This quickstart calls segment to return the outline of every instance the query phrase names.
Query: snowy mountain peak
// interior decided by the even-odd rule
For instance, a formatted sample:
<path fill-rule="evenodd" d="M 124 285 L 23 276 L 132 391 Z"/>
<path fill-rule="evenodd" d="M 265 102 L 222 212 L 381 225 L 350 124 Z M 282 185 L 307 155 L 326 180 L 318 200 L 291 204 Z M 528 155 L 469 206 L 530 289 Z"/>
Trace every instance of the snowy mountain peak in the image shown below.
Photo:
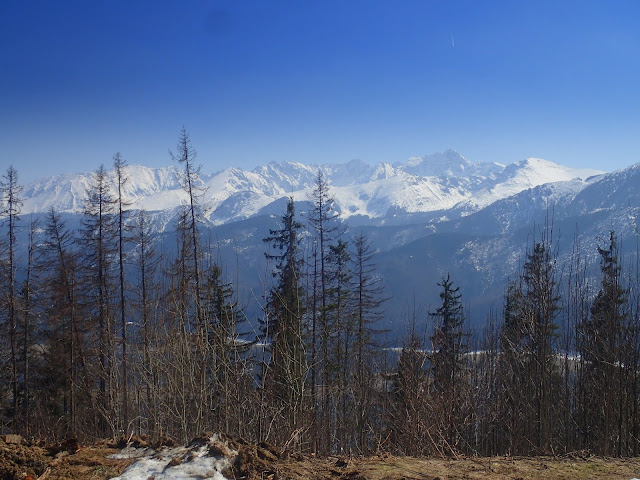
<path fill-rule="evenodd" d="M 420 157 L 412 157 L 403 165 L 397 165 L 407 172 L 415 175 L 440 177 L 462 175 L 468 174 L 473 165 L 472 163 L 453 149 L 449 149 L 443 152 L 427 155 Z"/>
<path fill-rule="evenodd" d="M 378 224 L 388 218 L 398 219 L 411 215 L 448 210 L 460 205 L 459 212 L 466 215 L 502 199 L 538 185 L 577 178 L 585 179 L 601 172 L 587 169 L 572 169 L 542 159 L 530 158 L 504 167 L 494 163 L 472 163 L 453 149 L 441 153 L 411 158 L 407 162 L 394 164 L 382 163 L 372 166 L 360 159 L 341 164 L 307 165 L 295 162 L 270 163 L 251 170 L 230 167 L 211 175 L 204 173 L 200 176 L 201 200 L 204 214 L 214 225 L 251 217 L 272 210 L 284 198 L 292 196 L 299 201 L 306 200 L 316 181 L 318 170 L 322 171 L 330 185 L 343 219 L 356 215 Z M 124 191 L 125 199 L 132 203 L 132 208 L 153 211 L 171 211 L 188 200 L 181 186 L 181 169 L 175 165 L 156 169 L 137 165 L 126 166 L 125 174 L 128 179 Z M 45 212 L 53 206 L 61 212 L 78 213 L 83 209 L 87 191 L 92 185 L 92 173 L 54 177 L 27 185 L 24 191 L 24 213 Z M 113 182 L 114 173 L 108 172 Z"/>
<path fill-rule="evenodd" d="M 495 163 L 472 162 L 456 151 L 451 148 L 443 152 L 419 157 L 413 157 L 403 164 L 399 163 L 394 164 L 394 167 L 407 173 L 424 177 L 439 177 L 443 178 L 452 177 L 489 177 L 497 174 L 503 171 L 505 166 Z"/>
<path fill-rule="evenodd" d="M 558 181 L 567 181 L 576 178 L 584 180 L 592 176 L 602 174 L 602 171 L 591 169 L 579 169 L 563 166 L 544 159 L 531 157 L 504 167 L 503 175 L 513 178 L 519 178 L 526 182 L 531 182 L 537 185 Z"/>

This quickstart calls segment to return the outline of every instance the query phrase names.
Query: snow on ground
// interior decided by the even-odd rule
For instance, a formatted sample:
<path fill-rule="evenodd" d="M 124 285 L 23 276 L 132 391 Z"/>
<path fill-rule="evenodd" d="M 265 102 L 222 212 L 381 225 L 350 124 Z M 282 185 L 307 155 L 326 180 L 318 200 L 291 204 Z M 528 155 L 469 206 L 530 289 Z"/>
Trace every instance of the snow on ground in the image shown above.
<path fill-rule="evenodd" d="M 222 472 L 229 467 L 237 452 L 228 449 L 225 443 L 219 440 L 216 434 L 211 437 L 193 442 L 187 447 L 164 448 L 157 451 L 147 448 L 143 449 L 125 448 L 120 453 L 110 457 L 115 459 L 132 458 L 139 458 L 124 471 L 121 476 L 113 478 L 112 480 L 147 480 L 151 477 L 155 480 L 190 480 L 194 479 L 217 480 L 228 480 L 223 476 Z"/>

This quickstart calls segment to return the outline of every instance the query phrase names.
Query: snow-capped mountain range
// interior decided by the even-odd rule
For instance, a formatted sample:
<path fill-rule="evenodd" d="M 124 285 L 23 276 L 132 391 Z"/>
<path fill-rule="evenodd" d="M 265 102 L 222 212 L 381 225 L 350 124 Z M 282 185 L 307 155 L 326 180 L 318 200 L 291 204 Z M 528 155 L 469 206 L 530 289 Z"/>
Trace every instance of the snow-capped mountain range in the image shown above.
<path fill-rule="evenodd" d="M 553 224 L 554 248 L 557 247 L 559 272 L 564 271 L 575 245 L 579 244 L 582 258 L 589 260 L 592 289 L 598 286 L 598 246 L 604 246 L 610 230 L 617 232 L 625 265 L 635 265 L 636 244 L 640 244 L 640 163 L 612 173 L 567 167 L 534 157 L 504 166 L 494 163 L 473 163 L 451 150 L 398 163 L 369 164 L 356 160 L 343 164 L 305 165 L 298 163 L 271 163 L 249 171 L 231 167 L 213 174 L 200 175 L 200 199 L 206 223 L 202 232 L 215 244 L 217 256 L 233 265 L 240 295 L 248 299 L 248 306 L 264 292 L 265 246 L 263 240 L 277 226 L 289 196 L 296 200 L 298 217 L 303 220 L 319 169 L 328 181 L 349 238 L 358 231 L 364 231 L 378 253 L 374 258 L 391 298 L 387 304 L 386 326 L 401 336 L 410 311 L 417 304 L 425 311 L 438 303 L 438 283 L 448 273 L 460 289 L 472 324 L 482 325 L 489 310 L 499 311 L 508 277 L 514 278 L 533 239 L 547 220 Z M 132 208 L 150 211 L 157 232 L 169 237 L 175 233 L 177 209 L 188 200 L 180 182 L 182 173 L 179 164 L 157 169 L 128 165 L 125 195 Z M 78 227 L 92 173 L 60 176 L 24 185 L 22 218 L 33 212 L 37 218 L 53 207 L 64 215 L 71 227 Z M 166 241 L 167 249 L 176 242 Z"/>
<path fill-rule="evenodd" d="M 568 168 L 544 160 L 532 158 L 506 166 L 493 163 L 472 163 L 452 149 L 442 153 L 412 158 L 403 163 L 370 165 L 357 160 L 337 165 L 306 165 L 299 163 L 271 163 L 249 171 L 232 167 L 213 174 L 201 174 L 199 188 L 205 217 L 214 225 L 245 219 L 271 210 L 268 206 L 281 199 L 292 195 L 296 201 L 306 201 L 320 169 L 330 183 L 342 220 L 357 217 L 367 223 L 382 224 L 404 214 L 423 214 L 450 210 L 458 216 L 473 213 L 497 201 L 533 187 L 551 182 L 574 181 L 573 189 L 584 186 L 602 171 Z M 180 183 L 181 171 L 178 165 L 155 169 L 136 165 L 126 167 L 125 197 L 133 209 L 143 209 L 152 212 L 172 210 L 186 202 L 187 197 Z M 53 206 L 60 212 L 78 213 L 82 211 L 87 191 L 91 185 L 91 173 L 53 177 L 27 185 L 24 191 L 24 213 L 45 212 Z"/>

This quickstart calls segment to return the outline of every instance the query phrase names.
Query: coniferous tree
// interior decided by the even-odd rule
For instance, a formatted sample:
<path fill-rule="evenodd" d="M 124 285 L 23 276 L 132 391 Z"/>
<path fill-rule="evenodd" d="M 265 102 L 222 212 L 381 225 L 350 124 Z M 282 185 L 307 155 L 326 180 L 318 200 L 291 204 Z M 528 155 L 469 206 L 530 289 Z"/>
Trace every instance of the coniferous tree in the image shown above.
<path fill-rule="evenodd" d="M 159 435 L 159 424 L 158 399 L 160 386 L 158 380 L 157 370 L 152 359 L 152 347 L 160 324 L 157 320 L 159 287 L 156 275 L 159 258 L 156 251 L 148 214 L 142 210 L 137 213 L 133 230 L 132 241 L 134 245 L 136 274 L 133 305 L 136 315 L 139 340 L 139 354 L 134 370 L 137 370 L 139 405 L 138 409 L 139 425 L 140 431 L 148 431 L 152 439 L 156 440 Z"/>
<path fill-rule="evenodd" d="M 623 433 L 619 427 L 624 416 L 623 412 L 625 383 L 625 354 L 629 340 L 625 308 L 628 302 L 627 293 L 621 283 L 621 270 L 618 260 L 617 238 L 614 232 L 610 232 L 608 248 L 597 248 L 601 258 L 601 287 L 591 307 L 590 317 L 581 324 L 579 330 L 579 349 L 583 362 L 581 385 L 584 390 L 582 419 L 584 423 L 583 440 L 585 445 L 590 445 L 603 455 L 620 454 Z"/>
<path fill-rule="evenodd" d="M 439 295 L 442 303 L 435 311 L 429 314 L 436 319 L 432 338 L 432 351 L 431 362 L 432 384 L 429 394 L 430 402 L 435 408 L 436 414 L 441 420 L 437 429 L 442 452 L 452 453 L 461 448 L 464 437 L 464 430 L 467 426 L 468 418 L 468 399 L 469 391 L 468 370 L 464 356 L 470 351 L 467 342 L 467 334 L 463 331 L 464 318 L 459 287 L 454 287 L 449 275 L 439 284 L 442 289 Z"/>
<path fill-rule="evenodd" d="M 201 299 L 197 298 L 194 280 L 192 231 L 190 221 L 190 207 L 184 204 L 178 214 L 177 237 L 177 255 L 170 268 L 169 284 L 163 302 L 170 307 L 167 312 L 166 332 L 167 340 L 161 347 L 173 361 L 169 363 L 158 365 L 164 378 L 160 381 L 168 383 L 166 394 L 162 398 L 165 408 L 170 415 L 171 428 L 181 440 L 186 442 L 194 432 L 204 430 L 208 412 L 208 400 L 211 396 L 207 382 L 207 372 L 212 360 L 209 342 L 206 336 L 208 331 L 202 311 Z"/>
<path fill-rule="evenodd" d="M 457 385 L 463 372 L 463 356 L 468 350 L 463 329 L 464 318 L 459 287 L 454 287 L 449 275 L 438 284 L 442 289 L 440 296 L 442 303 L 430 316 L 435 317 L 437 321 L 432 338 L 433 354 L 431 361 L 431 367 L 433 378 L 433 386 L 438 391 L 453 389 L 454 394 Z"/>
<path fill-rule="evenodd" d="M 122 373 L 121 377 L 122 391 L 121 407 L 122 415 L 122 427 L 126 434 L 129 427 L 129 396 L 128 373 L 128 343 L 127 334 L 128 324 L 126 312 L 127 308 L 127 302 L 125 296 L 126 287 L 125 284 L 125 256 L 124 252 L 126 239 L 125 235 L 126 225 L 126 209 L 130 204 L 124 198 L 124 189 L 128 180 L 125 174 L 126 162 L 118 151 L 114 156 L 113 161 L 115 177 L 115 182 L 116 224 L 118 252 L 118 269 L 119 303 L 120 325 L 121 357 Z"/>
<path fill-rule="evenodd" d="M 175 340 L 180 343 L 173 346 L 179 353 L 181 367 L 170 374 L 176 376 L 176 389 L 188 388 L 195 393 L 187 398 L 168 399 L 179 413 L 181 436 L 186 438 L 191 431 L 202 429 L 208 421 L 211 397 L 208 381 L 208 369 L 215 359 L 211 341 L 208 337 L 211 330 L 209 326 L 211 319 L 206 317 L 203 305 L 202 251 L 199 226 L 202 220 L 201 208 L 200 167 L 195 164 L 196 153 L 184 126 L 179 135 L 175 154 L 170 151 L 171 158 L 183 166 L 181 181 L 183 189 L 187 195 L 187 200 L 179 214 L 177 229 L 178 237 L 178 257 L 175 263 L 174 285 L 170 292 L 171 298 L 175 303 L 178 322 L 179 335 Z M 183 413 L 185 407 L 192 409 L 192 414 L 189 418 Z"/>
<path fill-rule="evenodd" d="M 21 316 L 22 320 L 22 374 L 23 378 L 22 385 L 22 413 L 23 431 L 25 436 L 29 436 L 31 428 L 31 405 L 30 407 L 32 380 L 31 370 L 32 362 L 32 352 L 34 344 L 37 340 L 35 334 L 37 325 L 35 323 L 35 307 L 37 296 L 34 286 L 36 278 L 35 271 L 36 231 L 38 228 L 38 221 L 32 219 L 29 230 L 29 238 L 26 273 L 19 292 Z"/>
<path fill-rule="evenodd" d="M 383 305 L 386 300 L 382 278 L 377 272 L 373 258 L 374 252 L 370 242 L 365 235 L 361 233 L 355 238 L 353 243 L 355 251 L 352 257 L 353 264 L 352 271 L 352 289 L 354 300 L 354 320 L 355 336 L 354 340 L 355 370 L 353 379 L 354 387 L 357 447 L 361 454 L 368 451 L 374 447 L 369 443 L 372 438 L 367 433 L 372 431 L 376 428 L 373 424 L 373 414 L 375 390 L 373 383 L 376 373 L 375 358 L 377 349 L 381 347 L 378 338 L 384 331 L 375 326 L 383 317 Z"/>
<path fill-rule="evenodd" d="M 356 328 L 352 290 L 351 258 L 347 242 L 339 238 L 337 243 L 329 246 L 329 254 L 327 262 L 329 277 L 328 301 L 326 305 L 326 315 L 327 327 L 320 339 L 327 352 L 325 368 L 329 395 L 331 402 L 327 403 L 332 421 L 330 427 L 338 450 L 344 451 L 353 450 L 356 446 L 353 441 L 356 426 L 353 421 L 355 417 L 353 391 L 349 383 L 354 373 L 354 353 Z"/>
<path fill-rule="evenodd" d="M 270 355 L 269 364 L 264 373 L 266 383 L 272 390 L 273 398 L 277 400 L 276 410 L 282 414 L 282 421 L 275 424 L 280 426 L 282 439 L 286 441 L 301 428 L 304 414 L 305 383 L 307 371 L 305 340 L 303 336 L 302 319 L 304 311 L 304 300 L 301 283 L 302 260 L 301 258 L 299 232 L 302 226 L 295 218 L 295 208 L 293 198 L 289 198 L 285 215 L 281 219 L 282 225 L 280 229 L 270 230 L 270 236 L 264 239 L 276 251 L 267 253 L 267 258 L 277 261 L 274 273 L 276 284 L 269 294 L 266 310 L 266 320 L 262 327 L 262 334 L 270 344 Z"/>
<path fill-rule="evenodd" d="M 196 318 L 200 329 L 204 329 L 201 309 L 200 264 L 200 251 L 198 227 L 201 217 L 199 201 L 200 203 L 201 191 L 198 186 L 200 182 L 200 167 L 195 164 L 196 152 L 191 145 L 191 142 L 184 126 L 179 135 L 178 142 L 175 154 L 170 152 L 171 158 L 183 165 L 182 187 L 188 196 L 188 202 L 185 214 L 182 219 L 184 231 L 189 233 L 191 246 L 191 264 L 195 295 Z"/>
<path fill-rule="evenodd" d="M 557 336 L 556 316 L 559 309 L 559 299 L 555 277 L 555 258 L 552 254 L 549 242 L 536 242 L 525 263 L 523 278 L 525 305 L 524 313 L 526 330 L 531 354 L 531 361 L 529 365 L 528 374 L 533 385 L 533 404 L 534 410 L 533 423 L 536 427 L 534 439 L 540 452 L 547 452 L 551 448 L 554 431 L 559 377 L 558 367 L 555 356 L 555 343 Z"/>
<path fill-rule="evenodd" d="M 104 436 L 108 433 L 115 434 L 119 425 L 116 400 L 118 394 L 116 378 L 118 373 L 116 367 L 116 335 L 114 311 L 115 289 L 115 275 L 113 258 L 117 250 L 115 220 L 115 202 L 104 166 L 100 166 L 92 175 L 92 182 L 87 192 L 81 242 L 82 252 L 84 291 L 84 303 L 88 306 L 91 316 L 97 323 L 97 355 L 99 362 L 98 380 L 100 393 L 98 409 L 101 416 L 100 428 Z"/>
<path fill-rule="evenodd" d="M 247 404 L 251 399 L 248 383 L 253 380 L 248 378 L 249 364 L 249 350 L 255 341 L 245 339 L 247 333 L 240 330 L 247 319 L 238 304 L 233 284 L 224 280 L 222 268 L 215 263 L 208 268 L 204 308 L 210 331 L 208 337 L 211 343 L 213 365 L 211 373 L 212 377 L 211 381 L 214 398 L 210 401 L 211 409 L 216 413 L 212 422 L 215 428 L 232 435 L 244 435 L 248 430 L 249 425 L 245 426 L 241 419 L 246 418 L 243 410 L 248 410 Z"/>
<path fill-rule="evenodd" d="M 78 299 L 79 262 L 77 256 L 73 251 L 73 238 L 61 216 L 53 208 L 48 212 L 45 230 L 45 237 L 41 247 L 37 268 L 42 281 L 42 290 L 40 294 L 44 305 L 42 313 L 45 319 L 43 337 L 46 348 L 43 352 L 42 368 L 37 378 L 37 383 L 42 389 L 40 395 L 47 400 L 38 407 L 38 431 L 44 435 L 62 436 L 79 431 L 80 391 L 84 390 L 83 400 L 88 398 L 90 408 L 98 408 L 93 399 L 86 359 L 83 349 L 85 336 L 80 324 L 81 310 Z M 96 433 L 91 422 L 88 420 L 87 430 L 92 433 Z M 49 430 L 50 426 L 62 423 L 58 430 Z"/>
<path fill-rule="evenodd" d="M 312 397 L 317 411 L 317 403 L 315 399 L 319 397 L 321 406 L 320 412 L 314 412 L 314 436 L 317 444 L 313 447 L 327 453 L 331 450 L 331 414 L 329 389 L 331 385 L 330 346 L 331 333 L 328 311 L 330 286 L 328 265 L 329 247 L 338 236 L 340 227 L 337 221 L 338 215 L 335 210 L 334 199 L 331 194 L 329 183 L 319 169 L 313 190 L 310 196 L 312 207 L 308 215 L 308 220 L 315 234 L 314 284 L 316 288 L 314 289 L 311 324 L 312 338 L 312 352 L 317 352 L 310 360 L 311 369 Z M 321 382 L 321 392 L 317 394 L 317 384 Z M 321 422 L 318 426 L 315 421 Z"/>
<path fill-rule="evenodd" d="M 519 427 L 512 431 L 512 454 L 544 453 L 554 447 L 555 431 L 559 423 L 557 410 L 561 381 L 556 354 L 555 343 L 558 336 L 556 318 L 559 308 L 559 298 L 555 270 L 556 260 L 552 250 L 552 234 L 550 228 L 545 228 L 540 241 L 533 241 L 533 248 L 527 254 L 519 281 L 510 284 L 505 309 L 505 317 L 501 335 L 501 352 L 505 351 L 501 377 L 506 382 L 505 395 L 506 418 L 516 423 L 508 428 Z"/>
<path fill-rule="evenodd" d="M 3 301 L 6 305 L 10 346 L 11 384 L 12 405 L 11 410 L 11 424 L 16 432 L 18 427 L 18 393 L 19 389 L 18 380 L 18 335 L 17 328 L 18 320 L 16 286 L 16 230 L 22 203 L 20 196 L 22 188 L 18 183 L 18 174 L 14 166 L 9 166 L 0 183 L 1 207 L 0 216 L 5 216 L 7 227 L 6 279 L 7 291 L 3 293 Z"/>

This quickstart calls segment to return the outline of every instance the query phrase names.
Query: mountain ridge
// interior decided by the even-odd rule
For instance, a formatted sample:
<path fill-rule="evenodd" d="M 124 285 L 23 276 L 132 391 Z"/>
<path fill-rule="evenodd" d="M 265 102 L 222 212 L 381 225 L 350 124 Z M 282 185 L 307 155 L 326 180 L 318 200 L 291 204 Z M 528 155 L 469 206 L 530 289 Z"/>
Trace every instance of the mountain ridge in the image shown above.
<path fill-rule="evenodd" d="M 598 248 L 611 230 L 616 230 L 621 246 L 634 246 L 640 237 L 640 163 L 609 173 L 586 169 L 573 169 L 539 159 L 528 159 L 506 166 L 472 164 L 458 154 L 449 152 L 432 165 L 420 165 L 431 156 L 415 157 L 406 163 L 369 165 L 357 160 L 342 164 L 306 165 L 290 162 L 269 164 L 247 170 L 232 167 L 201 176 L 204 222 L 203 231 L 220 259 L 235 259 L 241 297 L 255 300 L 264 289 L 264 239 L 277 226 L 290 194 L 296 200 L 298 217 L 304 224 L 309 206 L 309 199 L 319 168 L 328 179 L 346 227 L 345 240 L 360 232 L 366 233 L 376 252 L 376 260 L 390 296 L 384 327 L 401 334 L 404 314 L 418 295 L 420 305 L 434 305 L 438 301 L 436 286 L 448 272 L 459 287 L 471 315 L 471 324 L 482 324 L 488 312 L 499 309 L 507 280 L 515 276 L 532 241 L 547 221 L 553 225 L 559 272 L 570 263 L 573 246 L 580 245 L 581 256 L 590 263 L 591 285 L 598 285 Z M 150 213 L 150 219 L 166 248 L 175 244 L 176 218 L 180 204 L 188 199 L 180 185 L 181 172 L 176 164 L 158 169 L 139 166 L 126 167 L 134 174 L 125 191 L 134 202 L 130 208 L 145 207 Z M 69 211 L 61 212 L 71 228 L 80 226 L 84 192 L 90 183 L 91 173 L 61 176 L 24 186 L 22 217 L 35 207 L 42 217 L 52 204 L 58 211 L 65 201 Z M 439 175 L 418 176 L 415 169 Z M 463 170 L 467 176 L 456 175 Z M 621 250 L 626 256 L 629 248 Z M 257 319 L 255 310 L 250 316 Z"/>
<path fill-rule="evenodd" d="M 584 178 L 601 175 L 602 171 L 587 169 L 574 169 L 539 159 L 528 159 L 505 166 L 494 163 L 473 163 L 452 149 L 441 153 L 411 158 L 403 163 L 381 163 L 370 165 L 358 160 L 340 164 L 306 165 L 294 162 L 271 163 L 248 170 L 229 167 L 212 174 L 201 174 L 199 185 L 204 216 L 213 226 L 255 216 L 278 200 L 291 196 L 297 201 L 306 201 L 320 170 L 328 180 L 342 219 L 354 217 L 380 224 L 404 214 L 419 214 L 444 210 L 459 211 L 461 215 L 468 215 L 504 198 L 553 180 L 568 180 L 575 177 Z M 125 198 L 133 209 L 144 209 L 151 212 L 175 209 L 187 200 L 180 184 L 181 172 L 177 165 L 155 168 L 129 164 L 124 171 L 129 180 L 125 186 Z M 81 213 L 86 192 L 91 183 L 91 173 L 61 175 L 25 185 L 24 194 L 24 213 L 43 213 L 52 206 L 64 213 Z"/>

